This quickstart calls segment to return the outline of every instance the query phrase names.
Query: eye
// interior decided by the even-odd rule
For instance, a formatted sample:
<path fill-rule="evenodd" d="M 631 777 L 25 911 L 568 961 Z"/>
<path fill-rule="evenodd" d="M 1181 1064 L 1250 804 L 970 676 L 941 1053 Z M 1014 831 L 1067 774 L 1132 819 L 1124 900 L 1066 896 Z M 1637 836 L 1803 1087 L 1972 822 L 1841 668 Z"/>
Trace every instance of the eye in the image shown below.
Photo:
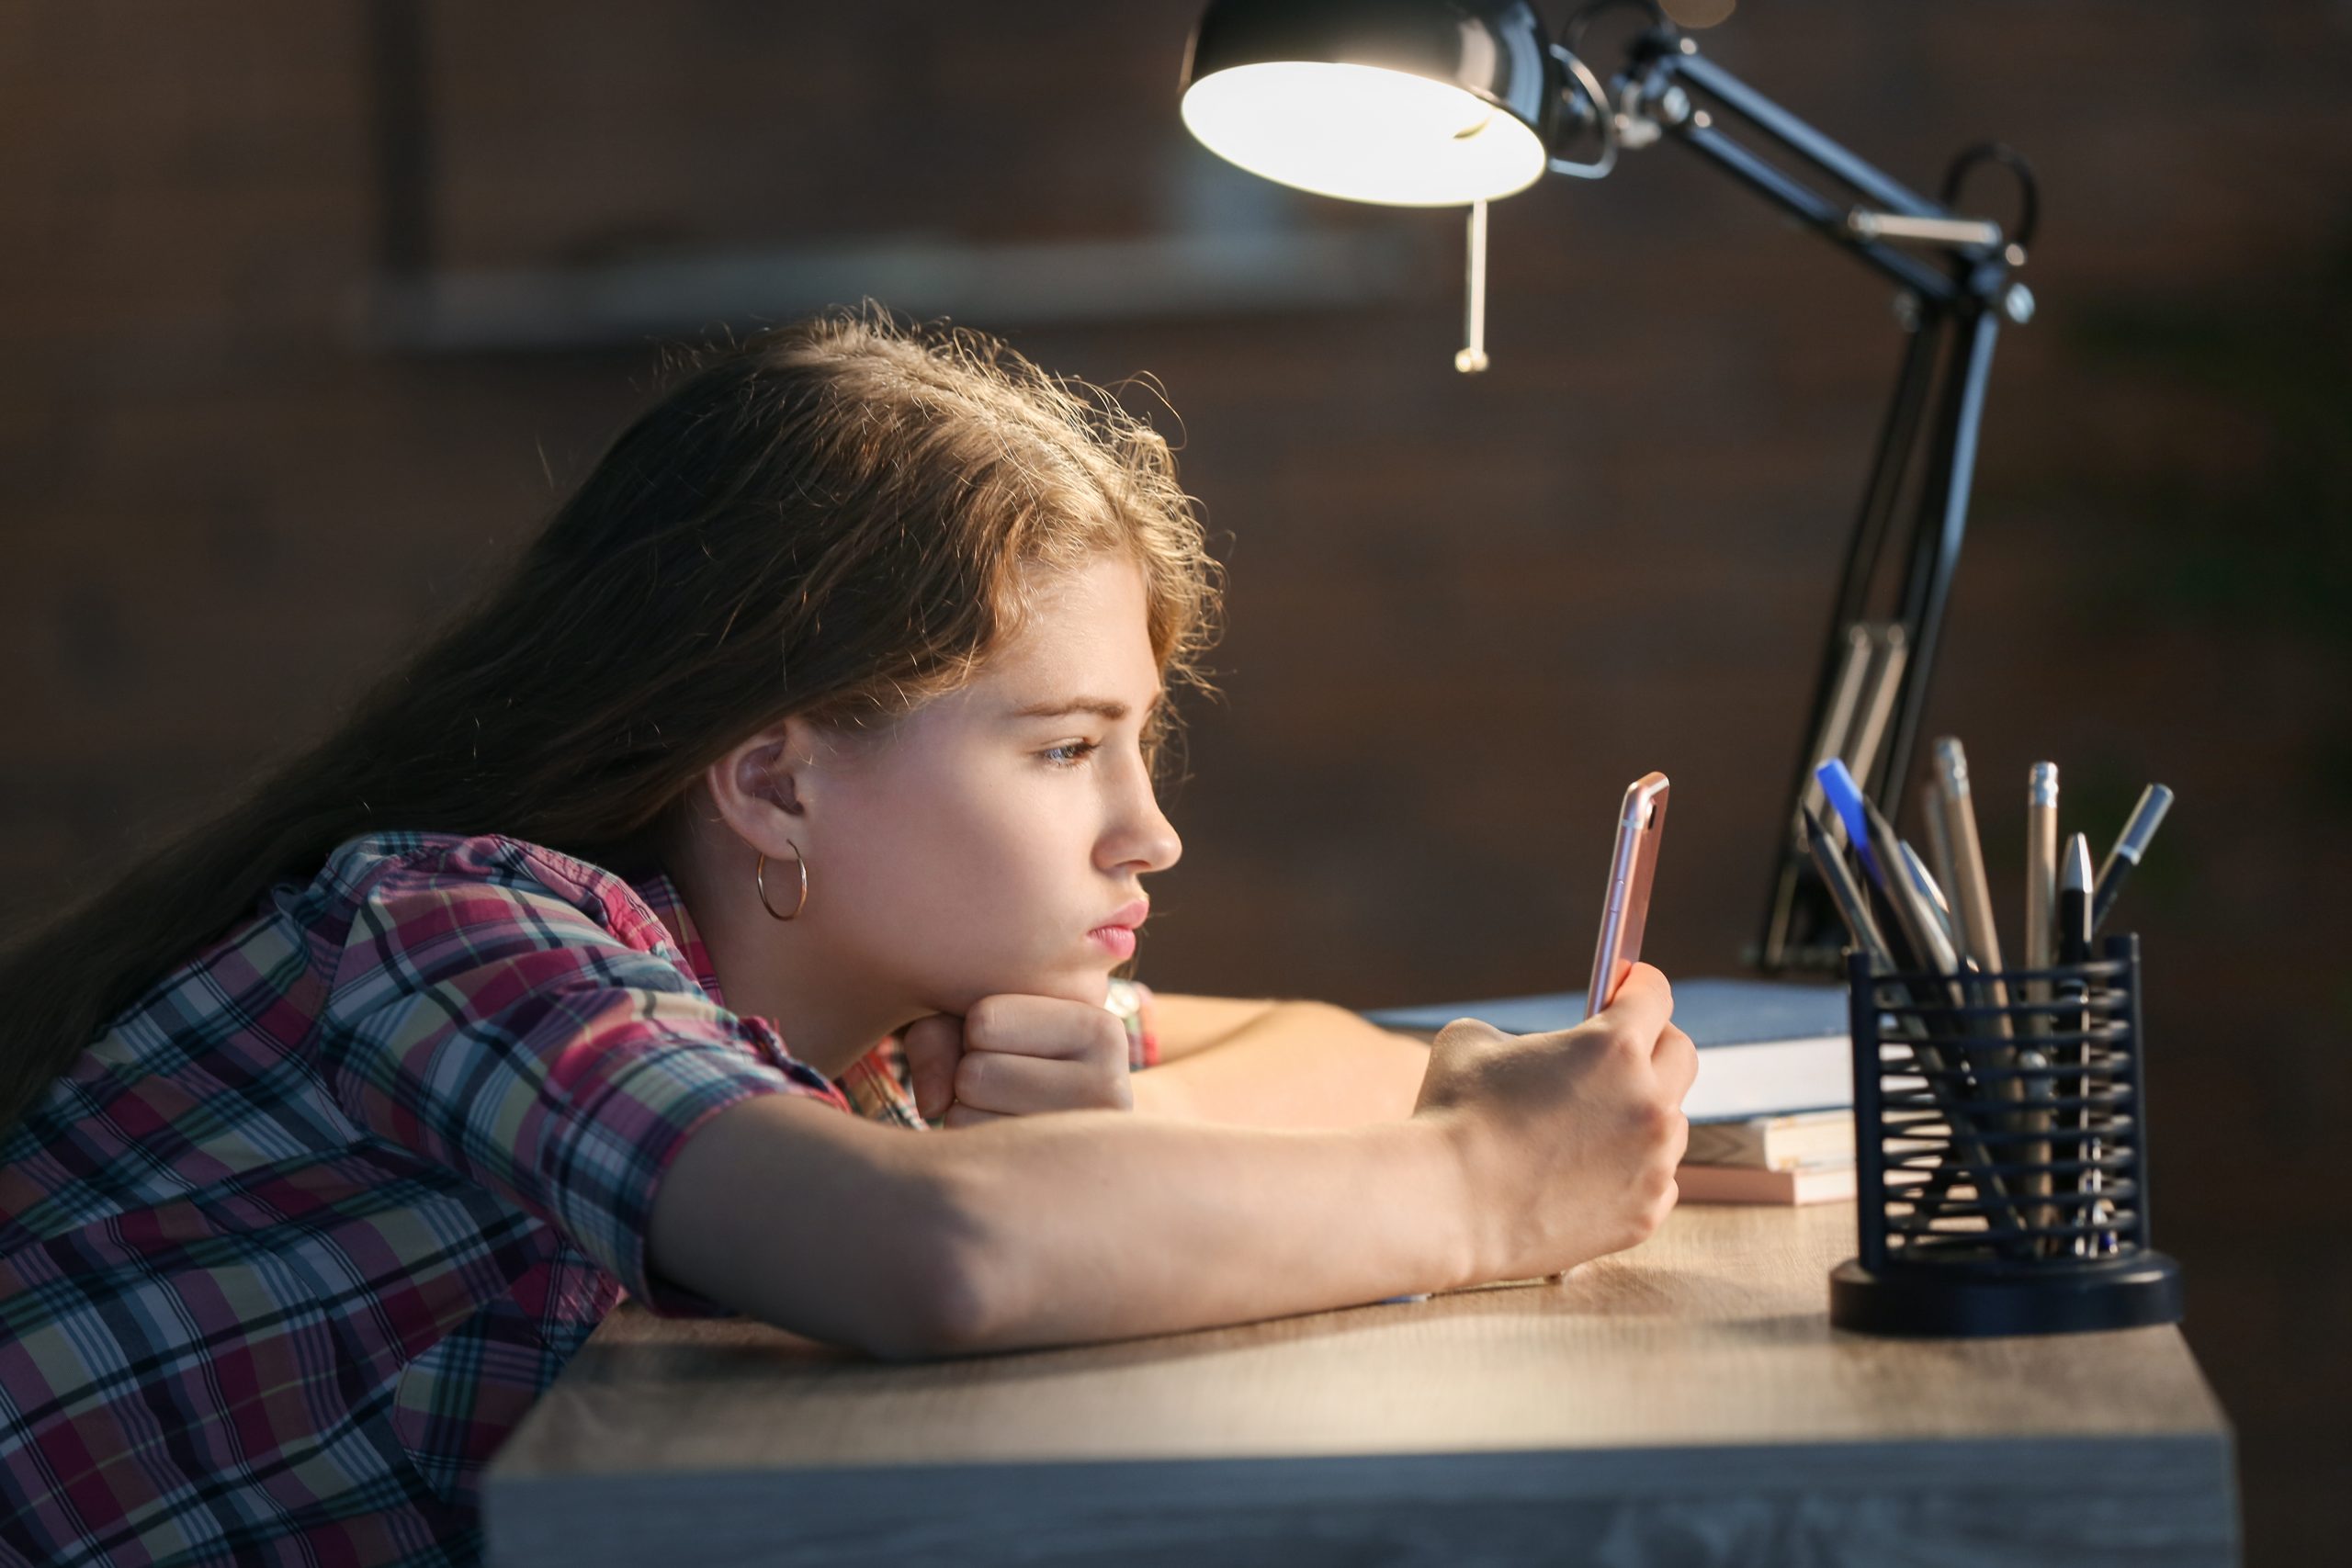
<path fill-rule="evenodd" d="M 1091 741 L 1069 741 L 1050 748 L 1040 753 L 1052 766 L 1062 768 L 1075 768 L 1099 749 L 1099 743 Z"/>

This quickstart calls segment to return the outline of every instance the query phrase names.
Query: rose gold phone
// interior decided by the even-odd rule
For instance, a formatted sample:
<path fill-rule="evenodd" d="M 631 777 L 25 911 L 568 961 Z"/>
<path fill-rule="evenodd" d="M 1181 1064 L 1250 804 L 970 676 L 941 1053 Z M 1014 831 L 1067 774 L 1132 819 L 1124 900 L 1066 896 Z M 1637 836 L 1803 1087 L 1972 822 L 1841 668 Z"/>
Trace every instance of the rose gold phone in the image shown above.
<path fill-rule="evenodd" d="M 1585 1017 L 1589 1018 L 1607 1006 L 1640 954 L 1654 872 L 1666 814 L 1669 786 L 1667 775 L 1653 771 L 1634 782 L 1626 790 L 1618 825 L 1608 890 L 1588 989 Z"/>

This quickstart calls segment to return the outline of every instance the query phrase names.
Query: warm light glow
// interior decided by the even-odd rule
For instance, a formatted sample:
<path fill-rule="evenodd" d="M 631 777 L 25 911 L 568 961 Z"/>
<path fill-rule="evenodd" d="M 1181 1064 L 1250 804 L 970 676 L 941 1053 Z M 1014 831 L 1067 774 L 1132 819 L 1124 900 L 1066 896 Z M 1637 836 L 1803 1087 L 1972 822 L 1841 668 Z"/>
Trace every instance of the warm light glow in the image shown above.
<path fill-rule="evenodd" d="M 1510 195 L 1534 183 L 1547 169 L 1546 152 L 1534 131 L 1516 117 L 1453 85 L 1380 67 L 1322 62 L 1268 62 L 1220 70 L 1193 83 L 1180 108 L 1188 130 L 1210 150 L 1256 175 L 1318 194 L 1360 201 L 1414 206 L 1457 205 Z"/>

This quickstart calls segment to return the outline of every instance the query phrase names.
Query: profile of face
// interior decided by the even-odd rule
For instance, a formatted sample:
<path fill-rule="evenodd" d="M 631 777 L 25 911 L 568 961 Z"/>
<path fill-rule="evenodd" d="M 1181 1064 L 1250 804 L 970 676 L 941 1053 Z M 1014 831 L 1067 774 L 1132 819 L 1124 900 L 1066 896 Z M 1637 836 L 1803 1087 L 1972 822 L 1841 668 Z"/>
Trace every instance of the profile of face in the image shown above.
<path fill-rule="evenodd" d="M 1105 556 L 1070 572 L 1032 582 L 1031 613 L 967 684 L 871 734 L 842 734 L 788 720 L 780 745 L 747 747 L 727 763 L 738 784 L 764 773 L 779 806 L 749 788 L 727 813 L 738 834 L 772 856 L 768 886 L 787 908 L 797 894 L 786 836 L 806 852 L 812 874 L 808 908 L 789 927 L 750 921 L 762 947 L 791 972 L 775 976 L 778 1010 L 813 1003 L 812 988 L 842 998 L 846 1014 L 881 1016 L 891 1028 L 928 1012 L 963 1013 L 987 995 L 1017 991 L 1099 1004 L 1132 943 L 1102 929 L 1136 920 L 1148 896 L 1141 878 L 1177 862 L 1182 842 L 1158 805 L 1140 742 L 1160 694 L 1141 568 L 1125 557 Z"/>

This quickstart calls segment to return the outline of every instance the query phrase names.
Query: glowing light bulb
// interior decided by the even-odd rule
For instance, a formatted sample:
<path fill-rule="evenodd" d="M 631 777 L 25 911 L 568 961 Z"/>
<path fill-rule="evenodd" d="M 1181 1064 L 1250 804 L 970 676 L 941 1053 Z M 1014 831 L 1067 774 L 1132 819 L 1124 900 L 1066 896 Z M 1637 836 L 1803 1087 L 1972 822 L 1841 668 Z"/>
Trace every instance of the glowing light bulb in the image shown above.
<path fill-rule="evenodd" d="M 1533 184 L 1547 169 L 1546 152 L 1532 129 L 1460 86 L 1397 71 L 1357 64 L 1283 61 L 1233 67 L 1202 77 L 1186 92 L 1180 109 L 1186 127 L 1208 149 L 1259 175 L 1317 194 L 1354 200 L 1408 206 L 1452 206 L 1504 197 Z"/>

